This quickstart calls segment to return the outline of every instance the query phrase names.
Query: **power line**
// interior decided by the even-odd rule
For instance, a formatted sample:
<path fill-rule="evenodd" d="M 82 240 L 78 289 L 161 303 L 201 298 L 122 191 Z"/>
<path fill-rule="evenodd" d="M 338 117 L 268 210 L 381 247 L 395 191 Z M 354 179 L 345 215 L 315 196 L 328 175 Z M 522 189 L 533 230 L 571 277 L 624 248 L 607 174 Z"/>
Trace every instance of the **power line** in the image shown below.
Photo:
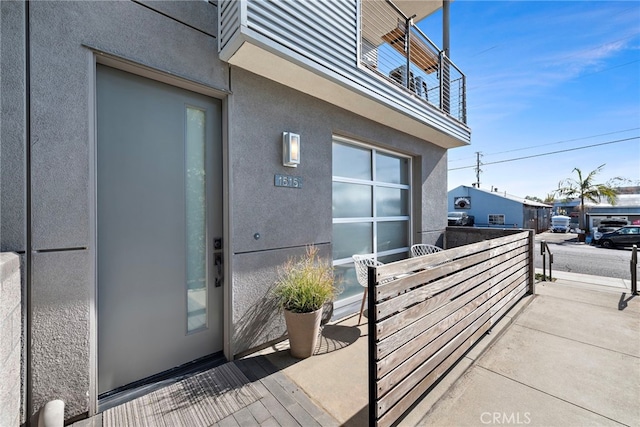
<path fill-rule="evenodd" d="M 483 165 L 489 165 L 503 163 L 532 158 L 545 156 L 589 148 L 606 145 L 633 140 L 636 139 L 640 139 L 640 136 L 635 137 L 617 140 L 601 143 L 580 147 L 539 154 L 528 156 L 491 162 L 483 163 Z M 477 166 L 475 165 L 470 165 L 472 166 L 467 166 L 449 169 L 447 170 L 450 171 L 465 169 L 474 168 Z"/>
<path fill-rule="evenodd" d="M 594 138 L 602 136 L 606 136 L 618 133 L 622 133 L 640 129 L 640 127 L 637 127 L 628 129 L 621 130 L 600 134 L 583 137 L 557 141 L 549 143 L 542 144 L 534 146 L 520 148 L 498 152 L 495 153 L 483 154 L 483 156 L 488 156 L 526 150 L 547 146 L 552 145 L 560 144 L 568 142 L 573 142 L 581 140 Z M 461 161 L 466 159 L 475 158 L 475 156 L 470 156 L 462 158 L 459 159 L 451 160 L 451 162 Z"/>

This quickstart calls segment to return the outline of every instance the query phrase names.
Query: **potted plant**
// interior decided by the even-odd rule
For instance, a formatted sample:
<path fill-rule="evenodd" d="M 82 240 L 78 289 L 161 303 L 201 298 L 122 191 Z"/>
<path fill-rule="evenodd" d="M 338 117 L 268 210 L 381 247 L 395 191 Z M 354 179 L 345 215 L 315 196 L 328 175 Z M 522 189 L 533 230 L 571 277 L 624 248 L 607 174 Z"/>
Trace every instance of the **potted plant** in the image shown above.
<path fill-rule="evenodd" d="M 319 331 L 323 308 L 325 304 L 332 301 L 337 293 L 334 283 L 333 268 L 329 262 L 319 259 L 318 250 L 315 246 L 311 245 L 306 248 L 306 254 L 297 259 L 291 259 L 281 267 L 279 278 L 273 290 L 273 295 L 279 305 L 284 311 L 285 320 L 289 337 L 291 356 L 298 358 L 306 358 L 312 355 L 316 347 Z"/>

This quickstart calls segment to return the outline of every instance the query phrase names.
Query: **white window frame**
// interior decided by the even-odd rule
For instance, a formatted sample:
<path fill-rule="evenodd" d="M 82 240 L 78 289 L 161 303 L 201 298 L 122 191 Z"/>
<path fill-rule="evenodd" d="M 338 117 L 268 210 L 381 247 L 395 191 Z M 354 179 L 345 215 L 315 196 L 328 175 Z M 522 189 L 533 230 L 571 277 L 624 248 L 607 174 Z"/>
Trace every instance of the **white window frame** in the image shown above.
<path fill-rule="evenodd" d="M 505 214 L 488 214 L 488 223 L 490 226 L 493 225 L 504 226 L 506 223 L 506 218 Z M 498 223 L 492 222 L 492 217 L 502 217 L 502 223 Z"/>
<path fill-rule="evenodd" d="M 372 180 L 366 180 L 334 176 L 332 170 L 332 182 L 367 185 L 372 187 L 372 217 L 332 218 L 332 224 L 358 223 L 369 222 L 373 224 L 372 239 L 372 252 L 376 258 L 403 253 L 409 253 L 413 237 L 413 223 L 412 218 L 413 208 L 412 185 L 412 157 L 407 155 L 350 139 L 334 135 L 332 139 L 332 145 L 336 142 L 364 149 L 371 150 Z M 407 190 L 409 195 L 407 209 L 408 215 L 383 217 L 378 218 L 376 210 L 376 189 L 381 187 Z M 407 176 L 408 184 L 394 184 L 376 181 L 376 153 L 381 153 L 408 160 Z M 377 224 L 381 222 L 392 222 L 395 221 L 407 221 L 407 246 L 379 252 L 377 248 Z M 343 307 L 361 300 L 360 294 L 336 301 L 336 308 Z M 333 260 L 333 266 L 347 265 L 353 263 L 353 259 L 350 257 Z"/>

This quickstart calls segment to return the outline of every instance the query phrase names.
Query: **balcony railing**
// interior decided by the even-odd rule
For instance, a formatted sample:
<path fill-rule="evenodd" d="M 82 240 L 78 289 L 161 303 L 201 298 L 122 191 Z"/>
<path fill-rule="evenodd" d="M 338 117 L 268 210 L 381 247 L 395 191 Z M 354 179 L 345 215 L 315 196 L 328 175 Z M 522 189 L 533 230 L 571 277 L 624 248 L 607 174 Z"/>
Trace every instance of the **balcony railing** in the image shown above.
<path fill-rule="evenodd" d="M 409 17 L 390 0 L 362 1 L 361 35 L 360 46 L 360 63 L 385 79 L 410 91 L 412 95 L 436 107 L 461 122 L 466 123 L 466 77 L 460 70 L 413 22 L 413 17 Z"/>

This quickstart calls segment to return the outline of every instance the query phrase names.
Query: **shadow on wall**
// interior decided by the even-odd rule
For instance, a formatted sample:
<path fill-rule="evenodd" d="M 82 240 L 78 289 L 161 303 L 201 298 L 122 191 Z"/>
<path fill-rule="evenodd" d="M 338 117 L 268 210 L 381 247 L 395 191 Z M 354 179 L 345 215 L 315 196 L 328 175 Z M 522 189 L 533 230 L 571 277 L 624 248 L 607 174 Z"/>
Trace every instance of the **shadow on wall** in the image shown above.
<path fill-rule="evenodd" d="M 236 354 L 241 354 L 245 351 L 275 340 L 284 339 L 286 332 L 286 327 L 284 321 L 284 317 L 278 304 L 271 296 L 271 291 L 272 287 L 269 287 L 245 312 L 237 321 L 234 326 L 234 336 L 233 340 Z"/>

